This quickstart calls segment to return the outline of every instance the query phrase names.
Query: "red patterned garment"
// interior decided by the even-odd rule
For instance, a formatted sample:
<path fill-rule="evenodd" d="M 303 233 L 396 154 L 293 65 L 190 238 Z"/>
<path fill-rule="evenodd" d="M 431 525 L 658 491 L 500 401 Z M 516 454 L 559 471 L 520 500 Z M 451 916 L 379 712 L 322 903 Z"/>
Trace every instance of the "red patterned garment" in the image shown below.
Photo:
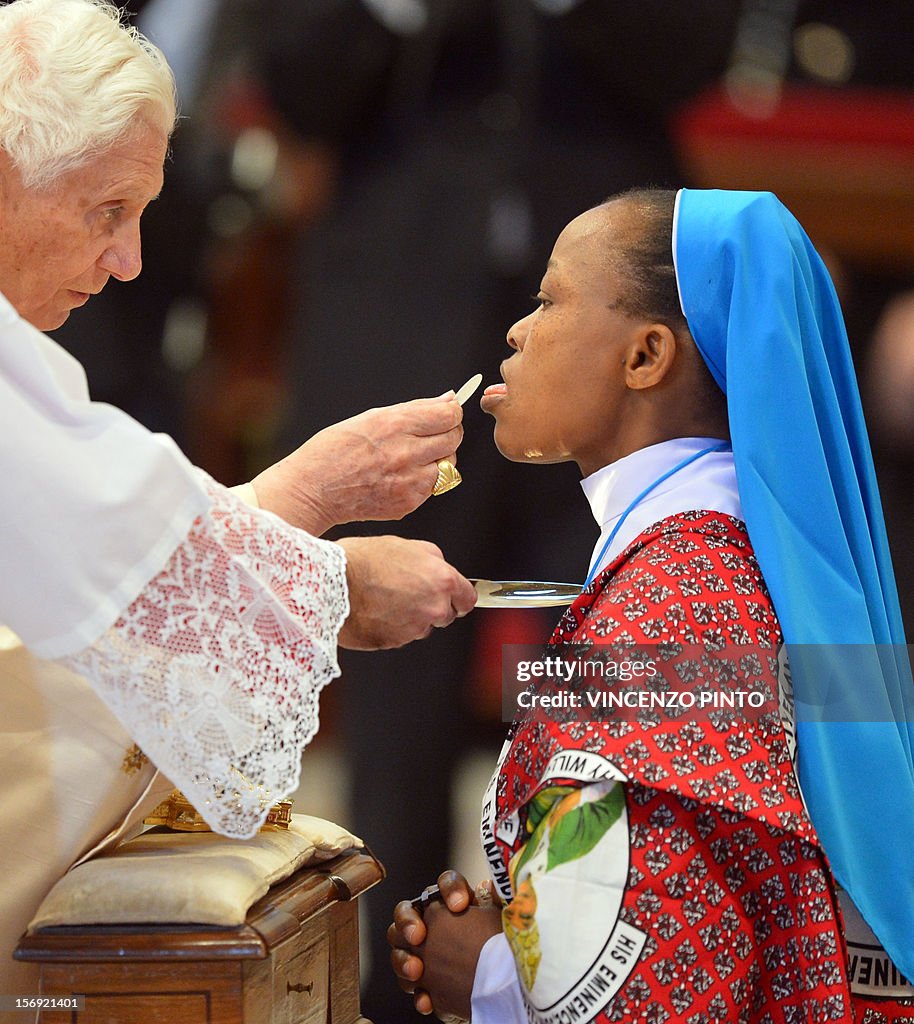
<path fill-rule="evenodd" d="M 778 685 L 782 634 L 742 523 L 712 512 L 674 515 L 642 534 L 604 570 L 561 619 L 550 641 L 550 652 L 568 651 L 570 645 L 634 645 L 659 651 L 684 679 L 691 644 L 715 649 L 730 683 L 765 695 L 765 711 L 757 715 L 648 713 L 593 721 L 580 713 L 525 712 L 516 719 L 484 802 L 483 841 L 497 887 L 505 901 L 504 928 L 518 967 L 529 1020 L 538 1024 L 645 1021 L 649 1024 L 786 1024 L 855 1020 L 860 1024 L 914 1021 L 914 1010 L 884 1000 L 853 1004 L 836 886 L 802 801 L 794 771 L 788 695 Z"/>

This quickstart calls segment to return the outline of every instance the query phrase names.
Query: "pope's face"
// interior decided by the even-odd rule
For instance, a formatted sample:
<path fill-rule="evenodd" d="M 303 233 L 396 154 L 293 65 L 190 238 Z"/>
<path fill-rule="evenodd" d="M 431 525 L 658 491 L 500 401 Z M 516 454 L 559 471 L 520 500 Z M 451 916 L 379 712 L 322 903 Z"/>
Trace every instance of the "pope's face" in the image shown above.
<path fill-rule="evenodd" d="M 585 476 L 618 457 L 615 441 L 626 398 L 622 360 L 640 322 L 614 306 L 624 285 L 615 263 L 613 239 L 633 230 L 632 214 L 619 202 L 592 210 L 574 219 L 562 232 L 555 245 L 537 296 L 538 308 L 510 328 L 506 340 L 516 352 L 501 365 L 505 384 L 488 387 L 480 405 L 495 418 L 495 443 L 503 455 L 514 461 L 555 462 L 576 461 Z"/>
<path fill-rule="evenodd" d="M 141 119 L 126 139 L 84 165 L 61 176 L 48 190 L 25 189 L 17 171 L 0 154 L 0 289 L 21 316 L 43 331 L 63 325 L 72 309 L 82 305 L 105 286 L 110 277 L 131 281 L 141 270 L 140 218 L 146 206 L 161 190 L 168 139 L 164 131 Z"/>

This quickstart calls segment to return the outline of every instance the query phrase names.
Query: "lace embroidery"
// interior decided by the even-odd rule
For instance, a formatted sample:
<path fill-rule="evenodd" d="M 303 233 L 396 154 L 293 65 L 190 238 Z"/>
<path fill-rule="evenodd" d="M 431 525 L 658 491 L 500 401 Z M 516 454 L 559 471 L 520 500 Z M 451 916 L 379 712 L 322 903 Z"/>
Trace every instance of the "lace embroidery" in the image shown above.
<path fill-rule="evenodd" d="M 349 611 L 343 549 L 295 529 L 274 516 L 252 508 L 204 475 L 212 507 L 195 521 L 186 540 L 113 627 L 88 648 L 60 661 L 86 677 L 150 759 L 187 797 L 216 832 L 239 838 L 250 838 L 263 823 L 271 805 L 298 788 L 301 752 L 318 730 L 318 693 L 337 674 L 336 636 Z"/>

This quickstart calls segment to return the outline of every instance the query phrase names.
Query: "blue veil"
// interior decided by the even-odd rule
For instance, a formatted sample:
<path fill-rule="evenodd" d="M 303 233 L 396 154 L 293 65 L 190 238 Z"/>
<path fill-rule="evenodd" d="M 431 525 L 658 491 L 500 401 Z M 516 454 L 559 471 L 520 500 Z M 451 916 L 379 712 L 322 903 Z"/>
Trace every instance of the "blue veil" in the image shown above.
<path fill-rule="evenodd" d="M 902 973 L 914 980 L 914 692 L 880 500 L 843 318 L 829 273 L 799 223 L 771 193 L 681 190 L 673 225 L 673 252 L 682 307 L 695 341 L 714 378 L 726 394 L 737 478 L 747 528 L 788 645 L 798 721 L 798 765 L 804 799 L 836 876 Z"/>

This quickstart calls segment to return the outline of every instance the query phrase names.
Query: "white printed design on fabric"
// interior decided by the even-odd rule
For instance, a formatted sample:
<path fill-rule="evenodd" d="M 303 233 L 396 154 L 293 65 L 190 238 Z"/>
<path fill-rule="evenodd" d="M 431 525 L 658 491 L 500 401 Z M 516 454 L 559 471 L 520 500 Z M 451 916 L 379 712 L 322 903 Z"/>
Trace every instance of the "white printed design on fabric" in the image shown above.
<path fill-rule="evenodd" d="M 844 919 L 848 958 L 848 970 L 851 992 L 856 996 L 911 1000 L 914 995 L 914 986 L 894 964 L 871 929 L 867 924 L 847 892 L 839 888 L 838 896 Z"/>
<path fill-rule="evenodd" d="M 573 844 L 579 851 L 567 850 L 555 858 L 554 844 L 568 840 L 567 835 L 559 839 L 558 820 L 546 830 L 522 868 L 518 865 L 516 882 L 519 891 L 506 913 L 506 935 L 515 953 L 528 1020 L 537 1024 L 563 1024 L 568 1021 L 592 1019 L 610 1003 L 637 964 L 646 942 L 647 934 L 621 919 L 621 908 L 629 872 L 630 845 L 626 801 L 618 782 L 607 780 L 579 788 L 578 806 L 570 814 L 605 805 L 595 818 L 602 821 L 598 830 L 613 822 L 594 846 L 587 838 L 588 827 L 577 825 Z M 513 920 L 521 921 L 525 935 L 512 935 L 507 927 L 511 907 L 520 902 Z M 537 917 L 547 924 L 540 932 Z"/>
<path fill-rule="evenodd" d="M 217 833 L 247 839 L 263 824 L 270 806 L 298 788 L 301 752 L 319 729 L 319 691 L 338 674 L 336 636 L 349 611 L 344 554 L 338 546 L 316 539 L 267 513 L 253 510 L 202 473 L 213 506 L 195 521 L 186 540 L 118 621 L 90 647 L 60 661 L 85 677 L 156 766 L 179 787 Z"/>
<path fill-rule="evenodd" d="M 779 712 L 790 759 L 795 771 L 797 766 L 797 754 L 795 701 L 791 670 L 789 664 L 786 644 L 781 644 L 778 651 L 778 673 L 777 677 L 778 691 Z"/>
<path fill-rule="evenodd" d="M 495 769 L 486 788 L 483 798 L 480 827 L 482 847 L 497 892 L 503 902 L 509 902 L 513 897 L 509 874 L 502 857 L 502 852 L 496 841 L 496 836 L 511 846 L 519 828 L 519 819 L 516 811 L 506 821 L 496 825 L 497 805 L 497 785 L 502 766 L 511 746 L 511 739 L 505 739 Z"/>

